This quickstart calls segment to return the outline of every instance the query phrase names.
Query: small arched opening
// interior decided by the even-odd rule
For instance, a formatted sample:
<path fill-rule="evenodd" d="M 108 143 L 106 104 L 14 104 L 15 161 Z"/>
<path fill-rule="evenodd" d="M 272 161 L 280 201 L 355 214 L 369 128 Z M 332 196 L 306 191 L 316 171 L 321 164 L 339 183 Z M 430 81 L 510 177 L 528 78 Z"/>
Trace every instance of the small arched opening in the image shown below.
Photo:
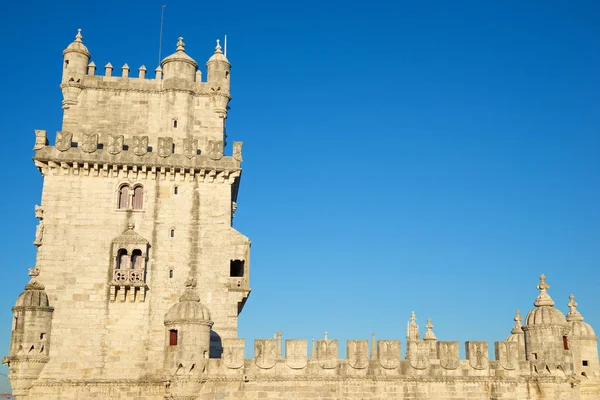
<path fill-rule="evenodd" d="M 116 264 L 115 268 L 117 269 L 121 269 L 129 267 L 128 266 L 128 254 L 126 249 L 119 249 L 117 253 Z"/>

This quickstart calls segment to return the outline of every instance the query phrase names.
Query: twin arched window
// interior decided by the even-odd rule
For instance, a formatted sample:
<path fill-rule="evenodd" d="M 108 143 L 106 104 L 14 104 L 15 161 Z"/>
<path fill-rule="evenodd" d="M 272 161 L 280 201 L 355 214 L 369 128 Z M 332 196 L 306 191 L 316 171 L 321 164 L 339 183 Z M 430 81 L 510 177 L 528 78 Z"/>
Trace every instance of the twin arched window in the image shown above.
<path fill-rule="evenodd" d="M 130 186 L 126 184 L 120 186 L 119 190 L 118 199 L 118 209 L 124 209 L 143 210 L 143 199 L 144 195 L 143 188 L 140 184 L 133 187 L 133 190 L 131 190 Z"/>
<path fill-rule="evenodd" d="M 144 261 L 141 249 L 136 249 L 132 251 L 131 258 L 128 254 L 127 249 L 119 249 L 117 256 L 115 269 L 144 269 Z"/>

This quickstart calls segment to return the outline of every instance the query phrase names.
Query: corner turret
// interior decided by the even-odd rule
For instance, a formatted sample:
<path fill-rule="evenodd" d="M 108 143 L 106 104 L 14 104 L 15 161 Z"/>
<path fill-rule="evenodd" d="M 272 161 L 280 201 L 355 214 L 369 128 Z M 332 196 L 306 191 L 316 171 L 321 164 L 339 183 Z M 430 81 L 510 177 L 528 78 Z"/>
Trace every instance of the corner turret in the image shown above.
<path fill-rule="evenodd" d="M 207 68 L 207 82 L 211 85 L 216 85 L 220 87 L 222 91 L 229 93 L 230 87 L 230 81 L 229 83 L 231 65 L 226 57 L 223 53 L 220 42 L 217 38 L 215 51 L 206 64 Z"/>
<path fill-rule="evenodd" d="M 540 284 L 536 285 L 540 292 L 534 303 L 535 308 L 526 315 L 526 323 L 523 329 L 525 336 L 525 345 L 526 357 L 532 364 L 535 372 L 539 374 L 552 373 L 558 369 L 566 373 L 572 370 L 567 342 L 567 335 L 569 331 L 569 326 L 564 316 L 558 309 L 554 308 L 554 302 L 547 291 L 550 287 L 546 282 L 546 275 L 540 275 Z"/>
<path fill-rule="evenodd" d="M 569 295 L 569 311 L 566 316 L 566 320 L 569 324 L 571 329 L 568 338 L 568 346 L 572 353 L 576 373 L 584 379 L 600 376 L 600 371 L 598 353 L 598 338 L 593 329 L 588 323 L 584 322 L 584 318 L 577 309 L 578 303 L 574 301 L 574 294 Z"/>
<path fill-rule="evenodd" d="M 179 37 L 177 43 L 176 52 L 163 59 L 161 63 L 163 74 L 163 79 L 166 81 L 173 79 L 184 80 L 191 83 L 195 81 L 195 77 L 198 64 L 190 56 L 185 53 L 185 44 L 182 37 Z"/>
<path fill-rule="evenodd" d="M 13 312 L 13 325 L 11 337 L 9 357 L 3 357 L 3 363 L 8 365 L 10 373 L 10 379 L 14 396 L 26 396 L 33 382 L 39 375 L 49 360 L 50 332 L 54 308 L 50 307 L 48 298 L 44 286 L 39 283 L 36 278 L 39 274 L 38 268 L 32 268 L 29 273 L 31 279 L 17 299 Z"/>
<path fill-rule="evenodd" d="M 186 288 L 178 303 L 172 306 L 166 314 L 164 320 L 165 328 L 165 361 L 164 366 L 166 374 L 173 375 L 196 376 L 205 372 L 207 368 L 210 348 L 210 332 L 213 325 L 208 308 L 201 303 L 197 292 L 195 279 L 189 279 L 186 283 Z"/>
<path fill-rule="evenodd" d="M 513 342 L 517 343 L 518 358 L 521 362 L 526 360 L 525 351 L 525 340 L 524 336 L 523 327 L 521 323 L 522 319 L 521 315 L 519 310 L 516 310 L 516 314 L 514 318 L 515 324 L 511 331 L 511 335 L 505 340 L 508 342 Z"/>
<path fill-rule="evenodd" d="M 91 56 L 87 48 L 82 41 L 81 29 L 79 29 L 74 41 L 63 51 L 63 66 L 62 83 L 71 82 L 80 82 L 86 74 L 88 69 L 88 65 L 90 61 Z"/>

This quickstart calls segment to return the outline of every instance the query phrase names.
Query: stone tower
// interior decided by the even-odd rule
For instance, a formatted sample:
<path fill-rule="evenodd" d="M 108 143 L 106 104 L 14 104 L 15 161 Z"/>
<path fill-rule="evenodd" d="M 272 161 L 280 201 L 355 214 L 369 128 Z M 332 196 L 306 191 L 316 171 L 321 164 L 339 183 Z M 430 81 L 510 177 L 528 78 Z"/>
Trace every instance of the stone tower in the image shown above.
<path fill-rule="evenodd" d="M 34 346 L 38 358 L 36 374 L 45 379 L 80 377 L 124 380 L 164 373 L 162 360 L 167 356 L 165 374 L 176 373 L 184 346 L 204 339 L 200 358 L 220 357 L 223 340 L 237 338 L 238 317 L 249 294 L 250 241 L 232 227 L 241 172 L 241 142 L 234 142 L 232 155 L 225 155 L 225 121 L 228 114 L 230 65 L 219 44 L 207 64 L 208 79 L 204 82 L 197 63 L 186 53 L 183 39 L 179 37 L 175 52 L 162 60 L 153 79 L 146 77 L 146 68 L 141 66 L 137 77 L 130 76 L 128 64 L 123 65 L 120 76 L 114 76 L 112 64 L 106 64 L 104 76 L 99 75 L 79 31 L 74 41 L 63 51 L 62 106 L 64 112 L 61 132 L 57 132 L 54 147 L 48 144 L 45 131 L 37 130 L 34 163 L 44 177 L 41 205 L 35 211 L 40 220 L 34 244 L 38 247 L 35 269 L 36 275 L 14 308 L 15 322 L 9 358 L 13 384 L 20 373 L 32 375 L 32 368 L 23 368 L 21 345 Z M 186 307 L 206 309 L 206 320 L 199 321 L 171 318 Z M 46 345 L 40 353 L 33 336 L 48 335 L 52 329 L 52 348 Z M 170 349 L 169 332 L 180 328 L 178 352 Z M 36 307 L 36 322 L 21 316 Z M 36 304 L 23 308 L 33 298 L 29 293 L 36 293 Z M 186 287 L 186 280 L 194 282 L 194 288 Z"/>

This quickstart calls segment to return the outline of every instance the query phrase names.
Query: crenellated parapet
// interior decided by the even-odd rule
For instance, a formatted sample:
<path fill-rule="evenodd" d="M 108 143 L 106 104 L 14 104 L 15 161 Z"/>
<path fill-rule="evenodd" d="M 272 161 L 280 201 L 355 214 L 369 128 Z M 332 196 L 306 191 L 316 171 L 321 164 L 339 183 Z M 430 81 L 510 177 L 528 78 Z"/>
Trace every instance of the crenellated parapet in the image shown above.
<path fill-rule="evenodd" d="M 36 138 L 34 162 L 42 174 L 69 174 L 106 177 L 133 176 L 140 179 L 164 179 L 197 180 L 208 183 L 226 183 L 233 184 L 241 174 L 242 142 L 234 142 L 234 153 L 230 156 L 223 155 L 223 142 L 211 141 L 209 149 L 205 154 L 198 147 L 198 140 L 194 138 L 185 138 L 177 141 L 172 137 L 159 137 L 155 143 L 151 142 L 148 136 L 135 136 L 127 141 L 123 135 L 112 135 L 102 138 L 97 134 L 83 134 L 80 142 L 75 142 L 71 132 L 57 132 L 55 146 L 49 146 L 45 130 L 35 130 Z"/>
<path fill-rule="evenodd" d="M 84 135 L 98 135 L 107 142 L 109 138 L 123 136 L 125 146 L 136 137 L 148 137 L 151 142 L 158 142 L 159 138 L 172 137 L 176 143 L 193 137 L 197 142 L 197 148 L 207 153 L 211 152 L 212 143 L 220 142 L 226 147 L 225 120 L 228 114 L 230 99 L 230 73 L 231 65 L 223 53 L 218 43 L 206 66 L 207 75 L 205 81 L 197 62 L 186 53 L 183 38 L 179 38 L 175 52 L 163 59 L 154 71 L 154 76 L 149 76 L 145 65 L 132 69 L 127 63 L 118 68 L 108 61 L 100 72 L 83 42 L 79 31 L 76 38 L 63 52 L 64 60 L 63 77 L 60 88 L 63 94 L 63 132 L 72 132 L 74 141 L 81 142 L 85 139 Z"/>
<path fill-rule="evenodd" d="M 285 349 L 279 350 L 277 339 L 258 339 L 254 341 L 254 354 L 252 359 L 244 359 L 244 339 L 227 339 L 223 341 L 223 354 L 221 360 L 210 360 L 207 378 L 239 377 L 245 379 L 267 379 L 271 380 L 309 378 L 348 379 L 366 377 L 390 379 L 406 379 L 421 378 L 426 379 L 469 378 L 486 379 L 532 376 L 526 362 L 519 362 L 516 350 L 516 344 L 512 342 L 494 342 L 495 360 L 489 360 L 487 342 L 467 342 L 465 346 L 467 355 L 467 359 L 459 359 L 459 343 L 454 341 L 436 341 L 435 353 L 430 357 L 428 344 L 421 341 L 423 351 L 417 351 L 408 359 L 401 359 L 401 344 L 399 340 L 378 340 L 370 344 L 368 340 L 349 340 L 345 343 L 346 349 L 346 358 L 339 358 L 338 340 L 326 338 L 314 341 L 313 348 L 309 356 L 309 343 L 303 339 L 285 339 Z"/>

